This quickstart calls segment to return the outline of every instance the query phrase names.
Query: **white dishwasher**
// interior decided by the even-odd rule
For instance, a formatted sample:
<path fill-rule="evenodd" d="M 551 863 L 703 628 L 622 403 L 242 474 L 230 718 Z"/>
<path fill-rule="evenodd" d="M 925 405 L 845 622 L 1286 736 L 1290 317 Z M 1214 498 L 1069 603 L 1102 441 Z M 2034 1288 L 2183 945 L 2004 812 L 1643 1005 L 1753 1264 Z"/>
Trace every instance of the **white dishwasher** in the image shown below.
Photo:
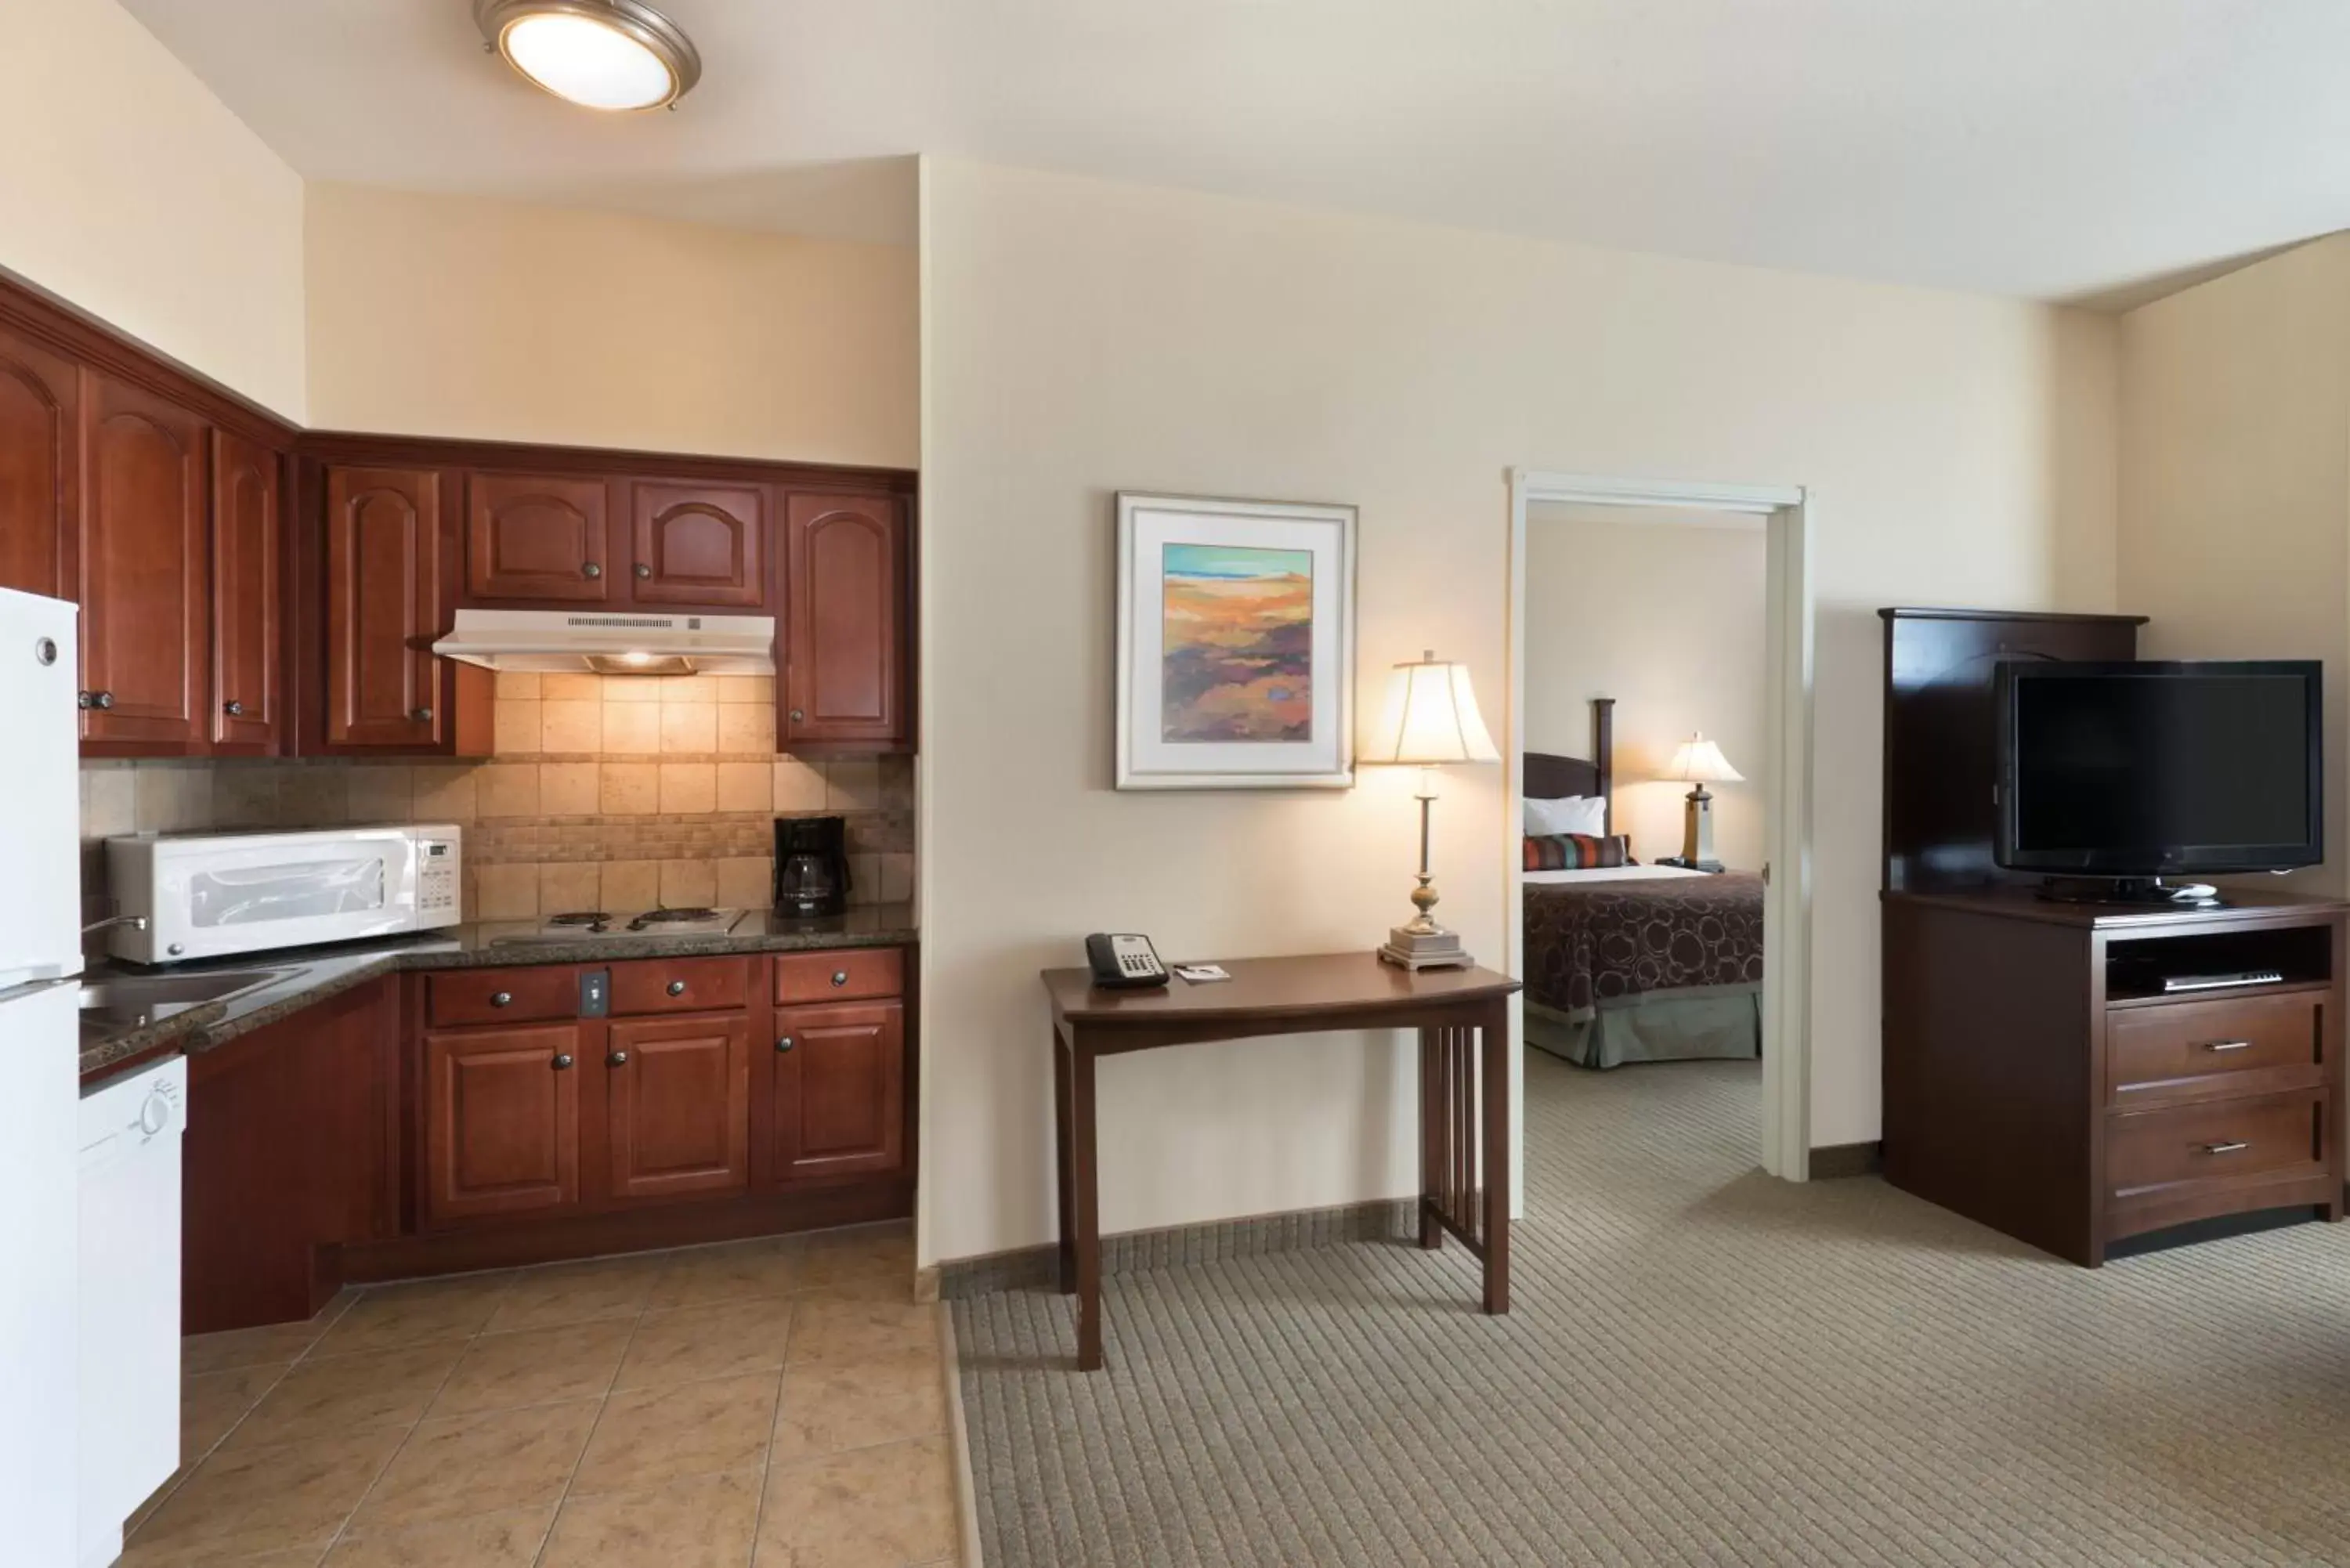
<path fill-rule="evenodd" d="M 102 1568 L 121 1553 L 123 1522 L 179 1466 L 182 1226 L 182 1148 L 187 1076 L 185 1058 L 175 1057 L 89 1094 L 80 1101 L 78 1322 L 79 1568 Z"/>

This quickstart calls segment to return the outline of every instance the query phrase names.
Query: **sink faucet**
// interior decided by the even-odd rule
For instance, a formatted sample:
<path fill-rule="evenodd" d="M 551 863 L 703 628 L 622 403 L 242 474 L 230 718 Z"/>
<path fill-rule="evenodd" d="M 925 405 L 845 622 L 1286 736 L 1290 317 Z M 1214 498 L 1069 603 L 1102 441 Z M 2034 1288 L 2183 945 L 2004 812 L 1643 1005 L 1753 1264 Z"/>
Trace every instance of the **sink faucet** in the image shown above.
<path fill-rule="evenodd" d="M 81 927 L 81 934 L 86 935 L 118 926 L 128 926 L 136 930 L 144 931 L 148 927 L 148 919 L 140 915 L 118 915 Z"/>

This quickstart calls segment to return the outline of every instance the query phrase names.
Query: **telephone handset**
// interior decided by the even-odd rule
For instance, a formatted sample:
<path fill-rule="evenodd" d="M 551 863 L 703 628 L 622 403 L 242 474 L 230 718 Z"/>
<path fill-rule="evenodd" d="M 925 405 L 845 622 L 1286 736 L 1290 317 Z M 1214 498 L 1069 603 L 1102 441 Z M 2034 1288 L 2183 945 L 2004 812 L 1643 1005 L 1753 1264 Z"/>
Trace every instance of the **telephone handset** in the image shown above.
<path fill-rule="evenodd" d="M 1137 934 L 1094 933 L 1085 939 L 1094 985 L 1105 988 L 1135 988 L 1162 986 L 1169 982 L 1169 972 L 1147 937 Z"/>

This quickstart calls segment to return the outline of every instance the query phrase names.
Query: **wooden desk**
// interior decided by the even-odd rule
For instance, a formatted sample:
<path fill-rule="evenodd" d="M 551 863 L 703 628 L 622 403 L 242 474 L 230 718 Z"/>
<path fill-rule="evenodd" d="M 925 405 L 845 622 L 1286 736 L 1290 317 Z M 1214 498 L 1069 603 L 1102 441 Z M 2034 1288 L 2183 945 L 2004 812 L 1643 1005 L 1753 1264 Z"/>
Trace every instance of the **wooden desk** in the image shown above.
<path fill-rule="evenodd" d="M 1420 1245 L 1434 1250 L 1449 1230 L 1483 1262 L 1483 1309 L 1491 1314 L 1508 1311 L 1510 1098 L 1506 1001 L 1520 982 L 1483 969 L 1404 971 L 1367 952 L 1222 961 L 1231 981 L 1194 985 L 1177 978 L 1165 990 L 1099 990 L 1083 967 L 1042 971 L 1053 1012 L 1056 1120 L 1060 1289 L 1078 1295 L 1078 1367 L 1087 1371 L 1102 1366 L 1095 1067 L 1099 1056 L 1193 1044 L 1337 1030 L 1414 1028 L 1420 1030 Z"/>

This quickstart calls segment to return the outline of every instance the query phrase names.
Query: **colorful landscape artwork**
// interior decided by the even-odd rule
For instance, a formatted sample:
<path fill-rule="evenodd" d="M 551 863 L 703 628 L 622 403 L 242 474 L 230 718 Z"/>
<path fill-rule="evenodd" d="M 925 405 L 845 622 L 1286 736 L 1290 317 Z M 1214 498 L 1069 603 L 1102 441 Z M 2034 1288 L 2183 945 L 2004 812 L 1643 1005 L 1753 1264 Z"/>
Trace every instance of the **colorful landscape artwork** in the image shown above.
<path fill-rule="evenodd" d="M 1311 551 L 1170 543 L 1162 549 L 1162 738 L 1169 742 L 1299 742 L 1312 740 L 1313 556 Z"/>

